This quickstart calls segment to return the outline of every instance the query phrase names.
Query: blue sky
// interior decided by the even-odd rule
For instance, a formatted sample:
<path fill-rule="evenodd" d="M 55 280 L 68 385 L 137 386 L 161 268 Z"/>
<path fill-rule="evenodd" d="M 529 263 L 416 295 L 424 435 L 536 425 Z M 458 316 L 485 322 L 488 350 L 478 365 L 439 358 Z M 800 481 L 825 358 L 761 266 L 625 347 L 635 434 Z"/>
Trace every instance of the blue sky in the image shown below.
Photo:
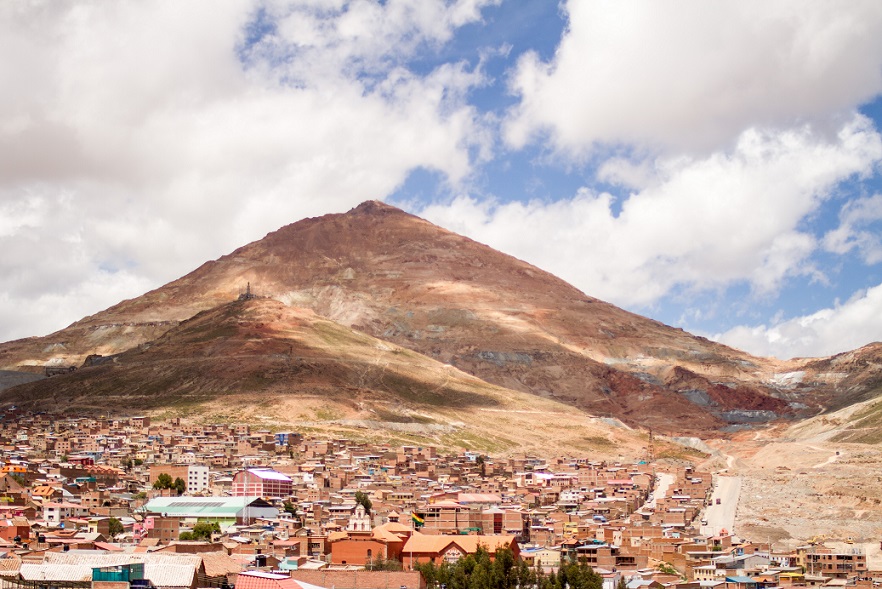
<path fill-rule="evenodd" d="M 832 355 L 882 338 L 882 3 L 871 1 L 645 1 L 363 0 L 246 1 L 242 2 L 69 3 L 51 10 L 38 2 L 0 5 L 0 219 L 0 341 L 44 334 L 171 280 L 280 226 L 310 216 L 345 211 L 367 199 L 384 200 L 555 273 L 594 297 L 754 353 L 782 357 Z"/>

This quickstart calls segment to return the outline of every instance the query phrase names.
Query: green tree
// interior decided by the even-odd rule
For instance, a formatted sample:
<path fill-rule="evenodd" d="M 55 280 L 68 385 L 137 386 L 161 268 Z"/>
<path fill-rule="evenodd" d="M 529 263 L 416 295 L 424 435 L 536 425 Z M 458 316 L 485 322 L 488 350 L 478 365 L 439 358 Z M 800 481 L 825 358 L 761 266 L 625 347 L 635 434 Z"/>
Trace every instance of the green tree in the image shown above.
<path fill-rule="evenodd" d="M 356 491 L 355 495 L 355 499 L 356 503 L 362 505 L 364 508 L 366 513 L 369 514 L 371 513 L 372 503 L 370 499 L 367 494 L 361 491 Z"/>
<path fill-rule="evenodd" d="M 578 563 L 568 563 L 561 565 L 558 574 L 558 580 L 557 584 L 563 589 L 602 589 L 603 581 L 601 577 L 588 565 L 583 561 Z"/>
<path fill-rule="evenodd" d="M 479 455 L 476 459 L 476 464 L 479 465 L 481 477 L 486 477 L 486 461 L 484 455 Z"/>
<path fill-rule="evenodd" d="M 660 571 L 667 574 L 679 574 L 677 570 L 671 565 L 668 563 L 664 562 L 659 564 L 658 569 Z"/>
<path fill-rule="evenodd" d="M 177 477 L 174 481 L 172 486 L 176 491 L 179 496 L 183 494 L 186 490 L 186 483 L 181 477 Z"/>
<path fill-rule="evenodd" d="M 152 487 L 159 490 L 167 489 L 171 489 L 174 485 L 173 479 L 170 474 L 164 473 L 160 473 L 157 478 Z"/>
<path fill-rule="evenodd" d="M 510 549 L 498 549 L 492 557 L 485 547 L 479 547 L 475 554 L 463 557 L 453 564 L 443 562 L 439 567 L 431 563 L 417 564 L 413 567 L 422 573 L 429 589 L 439 589 L 442 585 L 449 589 L 567 589 L 558 584 L 557 576 L 545 576 L 540 569 L 533 571 L 522 561 L 517 561 Z M 591 577 L 586 573 L 582 574 L 577 564 L 573 572 L 568 572 L 568 580 L 571 576 L 574 584 L 571 589 L 589 589 L 582 581 Z M 602 582 L 591 589 L 601 589 Z M 577 572 L 583 576 L 577 578 Z M 590 571 L 597 578 L 601 578 Z"/>
<path fill-rule="evenodd" d="M 114 538 L 120 534 L 124 533 L 124 527 L 121 521 L 114 517 L 109 518 L 109 524 L 108 533 L 111 538 Z"/>
<path fill-rule="evenodd" d="M 213 533 L 220 533 L 220 525 L 216 522 L 197 522 L 190 532 L 184 532 L 180 534 L 179 539 L 182 540 L 195 540 L 199 541 L 206 540 L 210 540 Z"/>
<path fill-rule="evenodd" d="M 292 515 L 296 515 L 297 510 L 295 504 L 288 500 L 283 501 L 283 510 L 288 513 Z"/>
<path fill-rule="evenodd" d="M 535 587 L 537 583 L 537 576 L 535 571 L 531 569 L 522 559 L 516 564 L 515 581 L 515 585 L 520 588 L 529 587 Z"/>

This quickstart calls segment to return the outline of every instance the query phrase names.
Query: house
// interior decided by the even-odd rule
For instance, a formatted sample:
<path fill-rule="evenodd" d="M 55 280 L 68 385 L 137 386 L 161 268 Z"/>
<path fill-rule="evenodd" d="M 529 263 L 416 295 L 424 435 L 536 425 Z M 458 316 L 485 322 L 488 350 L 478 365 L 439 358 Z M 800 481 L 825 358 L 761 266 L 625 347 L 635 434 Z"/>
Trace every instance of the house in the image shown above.
<path fill-rule="evenodd" d="M 405 568 L 413 568 L 413 564 L 431 562 L 439 566 L 442 562 L 454 563 L 464 556 L 477 553 L 480 547 L 486 548 L 492 559 L 498 549 L 511 549 L 515 558 L 520 559 L 520 549 L 514 536 L 458 535 L 430 535 L 414 532 L 402 548 L 401 558 Z"/>
<path fill-rule="evenodd" d="M 539 567 L 546 573 L 556 572 L 559 568 L 561 559 L 561 552 L 559 547 L 546 547 L 542 548 L 522 549 L 520 556 L 531 569 Z"/>
<path fill-rule="evenodd" d="M 802 565 L 808 574 L 819 574 L 826 577 L 845 578 L 856 576 L 864 576 L 867 571 L 866 555 L 861 549 L 855 548 L 839 551 L 822 546 L 811 545 L 797 548 L 797 564 Z"/>
<path fill-rule="evenodd" d="M 43 518 L 49 526 L 63 527 L 68 519 L 88 517 L 89 513 L 88 508 L 78 504 L 67 502 L 48 502 L 43 505 Z"/>
<path fill-rule="evenodd" d="M 19 516 L 15 516 L 7 519 L 0 519 L 0 538 L 12 543 L 17 537 L 19 541 L 25 541 L 30 538 L 31 526 L 27 518 Z"/>
<path fill-rule="evenodd" d="M 204 568 L 201 557 L 194 555 L 176 555 L 142 553 L 134 554 L 124 554 L 90 550 L 71 550 L 63 552 L 46 552 L 42 562 L 22 562 L 19 572 L 21 580 L 35 582 L 39 581 L 43 585 L 71 586 L 73 582 L 84 583 L 94 581 L 96 573 L 99 581 L 104 577 L 114 577 L 135 579 L 140 578 L 150 580 L 154 585 L 171 589 L 192 589 L 196 587 L 199 576 L 204 576 Z"/>
<path fill-rule="evenodd" d="M 286 574 L 260 571 L 247 571 L 239 574 L 235 584 L 236 589 L 323 589 L 321 587 L 300 581 L 295 580 Z"/>

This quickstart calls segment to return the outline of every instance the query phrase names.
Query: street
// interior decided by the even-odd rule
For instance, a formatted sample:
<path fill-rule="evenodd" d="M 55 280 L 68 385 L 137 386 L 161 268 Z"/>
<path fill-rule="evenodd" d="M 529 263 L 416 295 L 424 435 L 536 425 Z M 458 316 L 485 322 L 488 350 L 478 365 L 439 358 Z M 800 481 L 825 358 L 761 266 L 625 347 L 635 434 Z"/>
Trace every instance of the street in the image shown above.
<path fill-rule="evenodd" d="M 741 477 L 729 476 L 715 476 L 715 487 L 711 499 L 711 504 L 705 509 L 703 520 L 708 523 L 701 525 L 700 532 L 704 535 L 709 536 L 718 535 L 723 528 L 732 534 L 734 531 L 735 515 L 741 487 Z M 720 503 L 716 504 L 719 497 Z"/>

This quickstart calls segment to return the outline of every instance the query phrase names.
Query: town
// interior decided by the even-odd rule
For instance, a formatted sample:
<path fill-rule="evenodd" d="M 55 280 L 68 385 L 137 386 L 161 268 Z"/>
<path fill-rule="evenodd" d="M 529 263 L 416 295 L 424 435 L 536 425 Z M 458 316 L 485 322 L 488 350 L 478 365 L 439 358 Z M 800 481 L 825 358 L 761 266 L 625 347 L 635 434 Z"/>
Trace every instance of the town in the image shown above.
<path fill-rule="evenodd" d="M 631 463 L 603 461 L 587 456 L 555 457 L 525 456 L 501 458 L 466 449 L 450 453 L 431 446 L 369 444 L 349 439 L 312 437 L 301 433 L 256 428 L 248 424 L 191 424 L 174 417 L 160 422 L 147 417 L 83 417 L 25 413 L 13 408 L 2 411 L 0 489 L 0 587 L 184 587 L 324 587 L 338 589 L 423 589 L 432 584 L 421 571 L 427 563 L 451 565 L 483 550 L 492 558 L 504 551 L 531 569 L 552 575 L 568 562 L 588 565 L 601 577 L 603 589 L 826 587 L 872 587 L 874 576 L 860 547 L 835 550 L 816 538 L 793 551 L 776 552 L 771 544 L 739 537 L 732 528 L 737 498 L 727 495 L 724 477 L 682 464 L 647 459 Z"/>

